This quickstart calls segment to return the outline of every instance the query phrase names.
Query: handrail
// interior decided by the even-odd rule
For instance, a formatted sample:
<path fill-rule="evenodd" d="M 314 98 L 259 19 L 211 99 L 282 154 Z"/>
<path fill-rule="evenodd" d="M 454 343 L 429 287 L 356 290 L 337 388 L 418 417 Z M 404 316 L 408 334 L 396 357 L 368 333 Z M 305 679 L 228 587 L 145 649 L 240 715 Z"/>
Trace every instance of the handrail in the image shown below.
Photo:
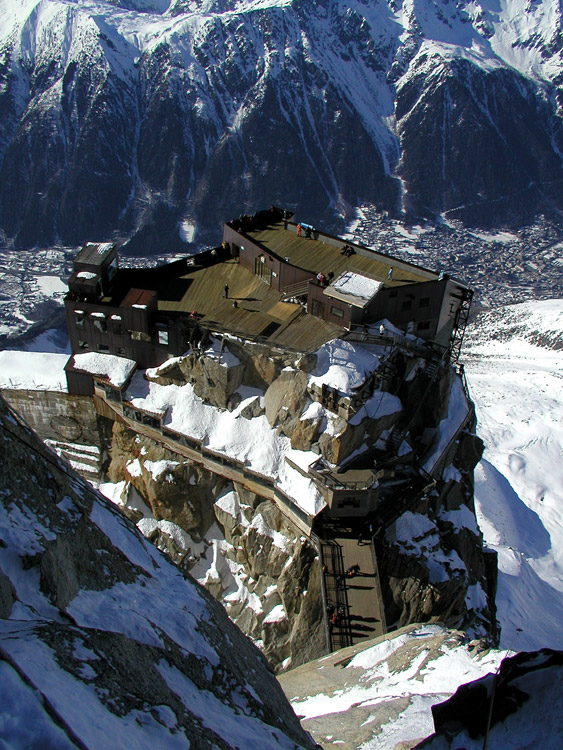
<path fill-rule="evenodd" d="M 332 489 L 355 490 L 371 490 L 376 482 L 375 475 L 371 481 L 366 481 L 344 482 L 338 481 L 330 471 L 330 468 L 324 471 L 309 467 L 309 473 L 312 478 L 316 479 L 326 486 L 330 486 Z"/>
<path fill-rule="evenodd" d="M 379 344 L 385 346 L 393 346 L 418 354 L 426 358 L 434 359 L 437 357 L 437 353 L 430 344 L 418 344 L 407 339 L 405 335 L 393 333 L 384 335 L 371 333 L 357 328 L 344 333 L 340 338 L 360 343 Z"/>
<path fill-rule="evenodd" d="M 307 279 L 300 282 L 284 286 L 281 291 L 284 297 L 289 296 L 293 294 L 297 294 L 307 292 L 309 283 L 313 279 Z"/>

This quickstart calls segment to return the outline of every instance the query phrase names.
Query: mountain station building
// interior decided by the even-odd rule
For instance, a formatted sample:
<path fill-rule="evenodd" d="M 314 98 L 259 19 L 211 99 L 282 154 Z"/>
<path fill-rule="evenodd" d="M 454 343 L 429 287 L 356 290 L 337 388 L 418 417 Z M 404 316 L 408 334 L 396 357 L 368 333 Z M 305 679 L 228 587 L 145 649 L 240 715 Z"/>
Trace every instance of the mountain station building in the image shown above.
<path fill-rule="evenodd" d="M 117 248 L 113 243 L 86 243 L 74 260 L 65 307 L 72 354 L 100 352 L 128 358 L 142 368 L 158 366 L 171 357 L 183 354 L 204 330 L 228 334 L 280 348 L 302 352 L 314 351 L 325 342 L 384 318 L 398 328 L 421 338 L 438 351 L 451 348 L 454 358 L 458 352 L 473 292 L 458 280 L 294 222 L 289 213 L 273 207 L 250 216 L 242 216 L 225 224 L 221 246 L 152 269 L 120 269 Z M 93 394 L 92 376 L 74 369 L 71 356 L 66 368 L 69 393 L 86 395 Z"/>

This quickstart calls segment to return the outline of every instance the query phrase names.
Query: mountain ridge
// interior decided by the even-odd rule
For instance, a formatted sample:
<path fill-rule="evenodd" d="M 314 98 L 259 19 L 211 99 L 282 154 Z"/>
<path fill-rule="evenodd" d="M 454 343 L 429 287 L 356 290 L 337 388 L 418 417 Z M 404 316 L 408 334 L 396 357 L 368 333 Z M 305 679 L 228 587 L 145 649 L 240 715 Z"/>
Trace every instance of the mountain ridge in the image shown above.
<path fill-rule="evenodd" d="M 343 3 L 337 0 L 262 2 L 94 2 L 83 4 L 31 0 L 22 6 L 3 0 L 0 30 L 0 108 L 3 136 L 0 140 L 0 226 L 5 244 L 22 247 L 61 242 L 73 245 L 92 237 L 134 238 L 129 249 L 150 254 L 155 243 L 173 249 L 186 248 L 179 228 L 205 242 L 225 217 L 274 201 L 292 209 L 299 205 L 312 221 L 337 229 L 350 219 L 360 202 L 372 203 L 393 215 L 436 217 L 443 214 L 481 225 L 522 223 L 543 212 L 559 215 L 562 207 L 557 186 L 563 182 L 563 137 L 558 100 L 562 66 L 557 40 L 560 20 L 552 0 L 529 6 L 518 2 L 499 12 L 492 3 L 364 2 Z"/>

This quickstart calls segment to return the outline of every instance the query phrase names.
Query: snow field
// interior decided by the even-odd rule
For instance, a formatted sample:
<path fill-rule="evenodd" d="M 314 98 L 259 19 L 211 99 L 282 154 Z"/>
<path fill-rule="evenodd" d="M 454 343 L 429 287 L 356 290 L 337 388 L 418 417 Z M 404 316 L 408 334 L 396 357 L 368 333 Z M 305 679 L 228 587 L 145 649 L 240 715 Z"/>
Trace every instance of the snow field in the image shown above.
<path fill-rule="evenodd" d="M 501 641 L 505 646 L 521 650 L 531 650 L 542 647 L 563 648 L 563 460 L 563 410 L 561 396 L 563 392 L 563 352 L 548 345 L 557 346 L 563 335 L 563 300 L 550 300 L 507 307 L 481 317 L 467 332 L 465 355 L 467 376 L 472 397 L 476 404 L 479 434 L 485 442 L 484 456 L 475 473 L 475 495 L 478 520 L 486 541 L 499 554 L 499 577 L 497 599 L 498 615 L 502 626 Z"/>

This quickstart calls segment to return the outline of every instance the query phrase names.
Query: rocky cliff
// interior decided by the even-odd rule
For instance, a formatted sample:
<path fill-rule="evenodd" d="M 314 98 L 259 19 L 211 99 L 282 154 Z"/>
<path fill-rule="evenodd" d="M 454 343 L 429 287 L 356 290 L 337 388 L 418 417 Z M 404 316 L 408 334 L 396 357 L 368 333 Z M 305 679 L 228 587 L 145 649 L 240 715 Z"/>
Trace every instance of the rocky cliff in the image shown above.
<path fill-rule="evenodd" d="M 0 228 L 4 240 L 20 248 L 59 242 L 76 244 L 93 237 L 133 237 L 129 248 L 144 252 L 185 247 L 185 239 L 216 240 L 220 222 L 273 201 L 297 209 L 308 220 L 335 230 L 363 202 L 397 214 L 434 217 L 440 213 L 480 224 L 520 223 L 539 213 L 560 213 L 562 169 L 560 11 L 549 0 L 525 5 L 518 2 L 495 8 L 473 3 L 342 0 L 275 2 L 98 2 L 94 6 L 53 1 L 22 4 L 3 0 L 0 44 Z"/>
<path fill-rule="evenodd" d="M 76 748 L 125 747 L 222 748 L 272 746 L 290 748 L 314 746 L 300 726 L 262 655 L 228 619 L 221 607 L 187 575 L 183 574 L 139 534 L 132 524 L 39 441 L 0 400 L 0 676 L 2 683 L 0 711 L 10 719 L 2 723 L 2 739 L 12 747 Z"/>
<path fill-rule="evenodd" d="M 229 455 L 229 438 L 223 432 L 244 427 L 262 436 L 263 451 L 315 451 L 328 467 L 349 460 L 351 466 L 368 468 L 383 453 L 391 435 L 414 400 L 421 402 L 403 435 L 398 453 L 379 475 L 379 503 L 367 519 L 351 521 L 374 537 L 388 626 L 439 619 L 481 637 L 497 638 L 495 612 L 496 558 L 485 553 L 473 506 L 473 470 L 482 453 L 482 443 L 473 433 L 475 422 L 458 373 L 446 366 L 430 382 L 423 359 L 381 346 L 370 350 L 338 339 L 290 365 L 287 356 L 244 349 L 239 342 L 212 343 L 206 352 L 193 353 L 146 373 L 145 400 L 130 395 L 134 403 L 150 411 L 156 403 L 173 415 L 189 408 L 181 405 L 179 391 L 190 391 L 190 410 L 207 409 L 194 421 L 192 429 L 207 424 L 197 438 L 211 447 L 220 439 L 223 453 Z M 276 668 L 294 666 L 322 654 L 326 648 L 318 555 L 314 540 L 305 538 L 299 527 L 270 500 L 204 468 L 199 460 L 189 459 L 153 438 L 136 433 L 132 426 L 114 422 L 108 473 L 116 500 L 149 538 L 187 569 L 222 603 L 236 623 L 259 644 Z M 340 367 L 355 385 L 354 392 L 333 401 L 330 409 L 319 400 L 318 382 L 333 367 Z M 230 420 L 220 432 L 212 423 L 231 410 Z M 432 471 L 421 484 L 419 464 Z"/>

